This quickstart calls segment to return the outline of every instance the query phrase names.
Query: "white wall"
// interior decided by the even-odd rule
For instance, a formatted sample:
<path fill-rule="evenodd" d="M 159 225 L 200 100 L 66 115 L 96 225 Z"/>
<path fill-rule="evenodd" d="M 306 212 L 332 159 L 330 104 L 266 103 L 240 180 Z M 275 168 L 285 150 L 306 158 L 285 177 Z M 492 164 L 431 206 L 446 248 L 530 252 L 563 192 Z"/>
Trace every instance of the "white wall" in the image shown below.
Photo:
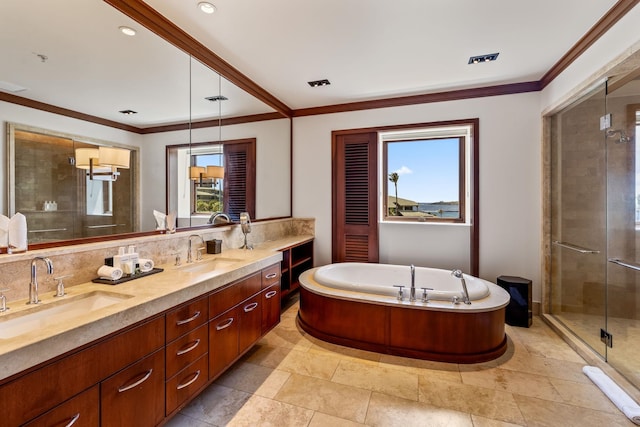
<path fill-rule="evenodd" d="M 295 118 L 293 125 L 293 195 L 295 217 L 314 217 L 316 221 L 316 234 L 315 257 L 317 265 L 331 263 L 331 131 L 336 130 L 460 119 L 480 118 L 480 276 L 491 281 L 504 274 L 524 277 L 533 280 L 534 300 L 540 301 L 541 183 L 541 131 L 539 105 L 539 92 L 427 104 Z M 381 262 L 405 264 L 412 261 L 419 265 L 431 262 L 440 265 L 458 266 L 460 261 L 452 246 L 467 248 L 465 238 L 458 233 L 463 227 L 443 229 L 430 225 L 413 224 L 409 225 L 385 224 L 380 234 Z M 454 251 L 449 255 L 442 257 L 444 249 Z"/>

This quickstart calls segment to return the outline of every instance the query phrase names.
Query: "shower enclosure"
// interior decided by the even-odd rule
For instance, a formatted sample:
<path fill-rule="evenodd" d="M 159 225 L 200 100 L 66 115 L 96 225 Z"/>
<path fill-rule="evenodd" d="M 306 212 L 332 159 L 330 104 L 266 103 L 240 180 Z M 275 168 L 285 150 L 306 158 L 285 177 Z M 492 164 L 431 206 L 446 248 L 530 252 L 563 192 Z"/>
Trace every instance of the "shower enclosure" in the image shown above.
<path fill-rule="evenodd" d="M 549 312 L 631 382 L 640 388 L 640 296 L 638 290 L 640 283 L 640 166 L 636 136 L 640 113 L 640 80 L 632 80 L 626 83 L 602 82 L 581 99 L 550 118 L 551 144 L 551 180 L 551 255 Z"/>

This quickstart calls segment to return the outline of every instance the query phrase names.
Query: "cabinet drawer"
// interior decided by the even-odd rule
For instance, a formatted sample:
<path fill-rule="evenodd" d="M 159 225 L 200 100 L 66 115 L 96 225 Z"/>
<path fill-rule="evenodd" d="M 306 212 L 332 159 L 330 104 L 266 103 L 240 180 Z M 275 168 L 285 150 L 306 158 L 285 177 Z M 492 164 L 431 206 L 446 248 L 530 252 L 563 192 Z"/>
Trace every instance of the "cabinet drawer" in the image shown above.
<path fill-rule="evenodd" d="M 281 274 L 280 273 L 280 264 L 274 264 L 274 265 L 266 268 L 262 270 L 262 290 L 280 281 Z"/>
<path fill-rule="evenodd" d="M 260 271 L 250 276 L 232 284 L 219 291 L 215 292 L 209 296 L 209 314 L 210 318 L 214 318 L 225 311 L 260 291 L 262 287 L 262 276 Z"/>
<path fill-rule="evenodd" d="M 281 295 L 280 282 L 264 290 L 261 294 L 262 298 L 262 326 L 261 330 L 263 336 L 280 322 L 281 306 Z"/>
<path fill-rule="evenodd" d="M 166 416 L 170 414 L 183 403 L 189 399 L 192 395 L 203 387 L 208 382 L 208 360 L 205 354 L 192 364 L 181 371 L 175 376 L 166 382 Z"/>
<path fill-rule="evenodd" d="M 169 378 L 173 376 L 178 372 L 183 369 L 208 351 L 208 329 L 206 324 L 199 327 L 167 345 L 166 350 L 166 377 Z"/>
<path fill-rule="evenodd" d="M 53 426 L 98 427 L 100 422 L 99 409 L 100 402 L 99 393 L 99 386 L 97 385 L 67 401 L 25 425 L 25 427 Z"/>
<path fill-rule="evenodd" d="M 238 309 L 240 321 L 239 348 L 239 353 L 243 352 L 256 342 L 262 336 L 262 302 L 261 293 L 243 302 Z"/>
<path fill-rule="evenodd" d="M 100 384 L 101 400 L 101 426 L 117 426 L 134 425 L 138 427 L 149 426 L 156 426 L 164 417 L 165 391 L 164 362 L 164 351 L 160 350 L 148 356 L 104 381 Z"/>
<path fill-rule="evenodd" d="M 27 374 L 0 387 L 0 401 L 2 405 L 2 423 L 9 425 L 19 425 L 42 414 L 101 381 L 105 378 L 164 345 L 164 317 L 158 317 L 139 326 L 100 342 Z"/>
<path fill-rule="evenodd" d="M 206 297 L 181 306 L 166 314 L 166 341 L 167 343 L 183 335 L 208 321 L 208 302 Z"/>

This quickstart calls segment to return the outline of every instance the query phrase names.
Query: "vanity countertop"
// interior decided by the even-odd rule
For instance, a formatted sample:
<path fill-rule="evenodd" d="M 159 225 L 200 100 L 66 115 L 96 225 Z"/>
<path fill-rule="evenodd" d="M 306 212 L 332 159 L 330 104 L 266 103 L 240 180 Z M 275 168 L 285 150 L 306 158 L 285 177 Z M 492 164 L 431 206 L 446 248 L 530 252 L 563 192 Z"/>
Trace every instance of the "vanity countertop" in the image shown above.
<path fill-rule="evenodd" d="M 123 300 L 69 320 L 57 322 L 54 316 L 45 326 L 13 338 L 0 339 L 0 380 L 4 379 L 58 356 L 172 308 L 281 261 L 283 256 L 279 250 L 311 240 L 313 236 L 287 236 L 281 239 L 256 244 L 253 250 L 228 249 L 217 255 L 204 254 L 202 260 L 187 265 L 183 260 L 182 266 L 157 265 L 165 271 L 116 285 L 100 284 L 89 282 L 67 288 L 65 298 L 69 299 L 79 295 L 97 291 L 126 296 Z M 11 302 L 9 312 L 0 314 L 0 329 L 3 320 L 18 316 L 24 311 L 32 309 L 25 300 Z M 229 261 L 212 270 L 189 267 L 210 261 L 216 258 Z M 38 309 L 42 310 L 46 305 L 60 303 L 50 292 L 39 297 L 42 301 Z"/>

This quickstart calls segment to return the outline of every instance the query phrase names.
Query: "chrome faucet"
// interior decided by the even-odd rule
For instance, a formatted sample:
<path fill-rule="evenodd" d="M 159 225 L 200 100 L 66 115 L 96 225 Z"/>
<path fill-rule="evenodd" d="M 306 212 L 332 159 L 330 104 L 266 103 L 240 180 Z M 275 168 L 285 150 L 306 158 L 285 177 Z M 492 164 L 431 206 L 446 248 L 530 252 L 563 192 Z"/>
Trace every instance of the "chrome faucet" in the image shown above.
<path fill-rule="evenodd" d="M 469 298 L 468 291 L 464 277 L 462 271 L 459 269 L 454 269 L 450 274 L 461 280 L 463 291 L 462 295 L 463 299 L 463 302 L 468 305 L 472 304 Z M 457 303 L 457 299 L 458 298 L 454 297 L 454 303 Z"/>
<path fill-rule="evenodd" d="M 415 301 L 416 299 L 415 286 L 415 268 L 413 264 L 410 266 L 411 272 L 411 277 L 410 296 L 410 301 Z"/>
<path fill-rule="evenodd" d="M 38 297 L 37 268 L 37 260 L 41 260 L 46 264 L 47 272 L 50 276 L 53 272 L 53 265 L 50 259 L 46 257 L 37 256 L 32 259 L 31 264 L 31 279 L 29 287 L 29 300 L 26 304 L 38 304 L 40 301 Z"/>
<path fill-rule="evenodd" d="M 227 224 L 231 222 L 230 218 L 227 214 L 220 212 L 216 212 L 212 213 L 208 221 L 206 222 L 209 224 Z"/>
<path fill-rule="evenodd" d="M 202 244 L 201 248 L 203 248 L 205 245 L 203 238 L 199 235 L 194 234 L 189 236 L 188 241 L 187 263 L 191 263 L 193 262 L 192 253 L 192 242 L 191 238 L 194 237 L 199 238 Z M 202 259 L 201 252 L 199 249 L 196 256 L 196 260 L 200 260 Z"/>

